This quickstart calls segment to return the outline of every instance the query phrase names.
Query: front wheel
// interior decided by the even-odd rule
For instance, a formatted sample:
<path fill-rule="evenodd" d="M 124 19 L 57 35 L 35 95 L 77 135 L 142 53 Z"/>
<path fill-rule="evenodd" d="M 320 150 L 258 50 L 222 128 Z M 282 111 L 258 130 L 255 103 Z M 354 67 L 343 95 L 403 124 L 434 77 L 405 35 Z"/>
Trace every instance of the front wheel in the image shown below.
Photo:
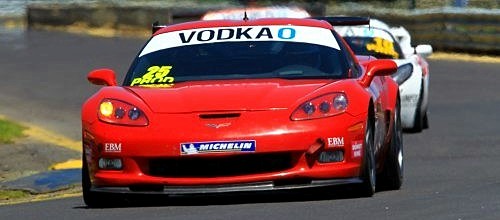
<path fill-rule="evenodd" d="M 398 98 L 394 114 L 394 125 L 393 125 L 391 142 L 386 157 L 384 168 L 379 178 L 380 182 L 379 184 L 381 188 L 388 190 L 399 190 L 403 182 L 404 165 L 403 162 L 403 137 L 401 124 L 400 113 L 400 102 Z"/>
<path fill-rule="evenodd" d="M 423 129 L 427 129 L 429 128 L 428 115 L 427 111 L 425 111 L 423 121 Z"/>
<path fill-rule="evenodd" d="M 374 126 L 373 120 L 370 116 L 366 125 L 365 139 L 364 142 L 364 153 L 362 171 L 361 178 L 363 182 L 359 187 L 359 192 L 361 196 L 366 197 L 370 197 L 374 195 L 376 188 L 376 171 L 374 149 L 374 130 L 373 132 Z"/>
<path fill-rule="evenodd" d="M 423 90 L 424 85 L 423 82 L 422 82 L 418 101 L 415 114 L 414 120 L 414 124 L 413 126 L 409 131 L 413 133 L 417 133 L 422 132 L 422 130 L 428 127 L 428 122 L 426 121 L 427 117 L 427 112 L 422 112 L 423 103 L 424 89 Z"/>
<path fill-rule="evenodd" d="M 117 203 L 113 202 L 112 196 L 104 194 L 104 193 L 95 192 L 91 191 L 92 184 L 90 179 L 89 170 L 85 157 L 86 156 L 83 156 L 82 163 L 82 191 L 84 203 L 90 208 L 99 208 L 116 206 Z"/>

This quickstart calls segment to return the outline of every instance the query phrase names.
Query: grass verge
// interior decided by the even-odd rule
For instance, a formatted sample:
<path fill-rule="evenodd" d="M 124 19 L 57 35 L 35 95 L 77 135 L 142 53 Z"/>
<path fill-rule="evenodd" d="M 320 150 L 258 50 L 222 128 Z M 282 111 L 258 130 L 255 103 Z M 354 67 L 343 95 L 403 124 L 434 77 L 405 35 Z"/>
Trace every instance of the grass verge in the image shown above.
<path fill-rule="evenodd" d="M 32 195 L 28 192 L 19 190 L 0 190 L 0 202 L 4 201 L 22 199 L 28 197 Z"/>
<path fill-rule="evenodd" d="M 0 119 L 0 144 L 12 143 L 14 139 L 22 137 L 24 137 L 23 131 L 27 128 L 23 126 L 8 120 L 2 119 Z"/>
<path fill-rule="evenodd" d="M 0 206 L 17 204 L 22 203 L 34 202 L 65 198 L 74 197 L 82 197 L 82 190 L 80 186 L 73 186 L 68 189 L 52 192 L 41 194 L 33 194 L 27 191 L 17 190 L 0 190 Z"/>

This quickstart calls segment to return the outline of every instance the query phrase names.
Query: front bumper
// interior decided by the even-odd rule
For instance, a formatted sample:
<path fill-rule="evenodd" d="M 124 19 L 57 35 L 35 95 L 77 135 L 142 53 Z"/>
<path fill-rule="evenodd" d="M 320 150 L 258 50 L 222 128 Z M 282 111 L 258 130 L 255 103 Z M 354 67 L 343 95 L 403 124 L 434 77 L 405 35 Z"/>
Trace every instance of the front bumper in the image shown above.
<path fill-rule="evenodd" d="M 83 135 L 84 151 L 94 191 L 111 191 L 115 190 L 127 192 L 147 186 L 148 191 L 164 193 L 175 192 L 211 192 L 224 191 L 267 190 L 311 187 L 359 182 L 358 178 L 361 168 L 366 115 L 355 116 L 344 114 L 321 119 L 302 121 L 291 121 L 279 111 L 265 112 L 265 119 L 262 112 L 243 112 L 240 117 L 231 121 L 231 127 L 215 129 L 206 126 L 207 122 L 191 115 L 157 115 L 150 118 L 150 125 L 146 127 L 130 127 L 113 125 L 97 121 L 92 124 L 83 123 Z M 203 141 L 226 141 L 229 140 L 256 140 L 256 152 L 230 152 L 184 155 L 181 151 L 181 143 Z M 99 158 L 118 158 L 122 160 L 123 170 L 103 170 L 98 167 Z M 341 151 L 344 157 L 341 161 L 325 163 L 318 162 L 319 154 L 324 151 Z M 212 123 L 227 123 L 225 118 L 224 120 L 209 121 Z M 109 149 L 105 146 L 116 146 Z M 172 172 L 178 169 L 183 172 Z M 205 169 L 202 173 L 197 169 Z M 302 184 L 296 184 L 295 180 Z M 165 167 L 166 171 L 160 168 Z"/>
<path fill-rule="evenodd" d="M 166 186 L 156 187 L 154 186 L 150 188 L 144 186 L 140 189 L 133 190 L 128 187 L 95 187 L 91 188 L 91 191 L 96 192 L 134 194 L 156 194 L 179 195 L 208 194 L 242 192 L 258 192 L 284 190 L 301 189 L 317 187 L 321 187 L 350 184 L 358 184 L 363 182 L 360 178 L 348 178 L 344 179 L 318 180 L 307 181 L 300 183 L 300 182 L 285 184 L 276 183 L 272 181 L 252 183 L 238 184 L 216 185 L 185 186 Z"/>

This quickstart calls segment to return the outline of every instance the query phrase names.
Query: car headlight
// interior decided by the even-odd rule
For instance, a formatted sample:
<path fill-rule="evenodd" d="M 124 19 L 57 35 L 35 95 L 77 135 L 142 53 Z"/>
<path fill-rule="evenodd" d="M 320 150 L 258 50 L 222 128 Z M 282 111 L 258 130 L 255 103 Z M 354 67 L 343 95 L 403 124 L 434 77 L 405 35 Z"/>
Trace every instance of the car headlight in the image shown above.
<path fill-rule="evenodd" d="M 103 99 L 99 105 L 98 114 L 98 118 L 102 121 L 113 124 L 127 125 L 136 126 L 144 126 L 148 125 L 148 120 L 144 113 L 138 108 L 132 105 L 122 101 L 111 99 Z"/>
<path fill-rule="evenodd" d="M 328 117 L 342 113 L 347 109 L 348 103 L 347 96 L 343 93 L 333 93 L 320 96 L 311 100 L 307 101 L 299 106 L 291 115 L 291 120 L 304 120 L 321 118 Z"/>
<path fill-rule="evenodd" d="M 403 65 L 398 67 L 397 72 L 392 75 L 392 78 L 400 85 L 406 81 L 411 75 L 413 71 L 413 65 L 411 64 L 405 64 Z"/>

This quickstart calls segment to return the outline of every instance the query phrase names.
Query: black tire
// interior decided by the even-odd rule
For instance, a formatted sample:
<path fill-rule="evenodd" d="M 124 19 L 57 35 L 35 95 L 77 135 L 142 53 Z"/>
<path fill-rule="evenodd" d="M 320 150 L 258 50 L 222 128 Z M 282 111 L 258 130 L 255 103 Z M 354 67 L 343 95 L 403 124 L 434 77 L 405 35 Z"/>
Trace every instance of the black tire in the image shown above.
<path fill-rule="evenodd" d="M 362 171 L 361 178 L 363 182 L 359 185 L 358 192 L 360 196 L 365 197 L 372 197 L 376 190 L 376 170 L 374 148 L 374 123 L 372 117 L 369 117 L 366 128 L 364 144 L 364 151 Z"/>
<path fill-rule="evenodd" d="M 108 201 L 111 200 L 102 193 L 94 192 L 90 190 L 92 186 L 89 174 L 89 171 L 85 156 L 83 156 L 82 161 L 82 191 L 84 203 L 90 208 L 96 208 L 109 207 L 111 203 Z"/>
<path fill-rule="evenodd" d="M 428 116 L 427 109 L 424 114 L 423 123 L 423 129 L 428 129 L 429 127 Z"/>
<path fill-rule="evenodd" d="M 422 81 L 421 86 L 419 99 L 418 101 L 414 119 L 414 123 L 413 127 L 409 130 L 411 132 L 416 133 L 423 132 L 421 131 L 425 128 L 425 124 L 424 117 L 426 117 L 426 112 L 422 113 L 423 95 L 424 97 L 423 90 L 423 83 Z"/>
<path fill-rule="evenodd" d="M 379 181 L 378 185 L 379 189 L 390 190 L 396 190 L 400 189 L 403 182 L 404 167 L 403 140 L 403 136 L 401 124 L 400 111 L 400 102 L 398 98 L 395 110 L 394 119 L 394 124 L 392 132 L 392 136 L 389 148 L 386 157 L 384 168 L 378 179 Z"/>

